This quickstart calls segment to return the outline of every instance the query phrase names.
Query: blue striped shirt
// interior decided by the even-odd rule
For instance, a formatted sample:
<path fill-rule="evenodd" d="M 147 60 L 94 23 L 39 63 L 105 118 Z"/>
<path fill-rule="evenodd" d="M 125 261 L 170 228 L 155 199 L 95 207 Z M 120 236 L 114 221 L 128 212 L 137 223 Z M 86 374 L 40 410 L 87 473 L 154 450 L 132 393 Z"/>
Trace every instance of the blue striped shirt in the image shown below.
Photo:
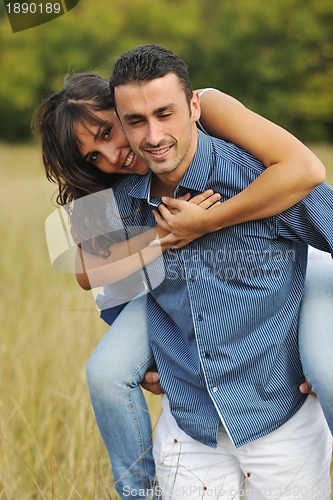
<path fill-rule="evenodd" d="M 214 448 L 217 444 L 218 425 L 221 421 L 236 447 L 268 434 L 282 425 L 298 411 L 306 398 L 297 389 L 304 379 L 297 346 L 297 324 L 299 307 L 303 291 L 307 259 L 307 244 L 333 254 L 333 190 L 325 183 L 315 189 L 303 200 L 288 210 L 277 216 L 238 225 L 205 235 L 179 250 L 170 250 L 150 266 L 150 273 L 165 271 L 165 278 L 159 286 L 152 288 L 148 300 L 148 319 L 151 342 L 163 388 L 169 399 L 171 411 L 181 429 L 198 441 Z M 175 192 L 175 197 L 189 191 L 194 195 L 209 188 L 222 194 L 222 202 L 239 193 L 262 173 L 264 166 L 248 153 L 232 144 L 199 133 L 199 142 L 195 156 Z M 161 201 L 149 199 L 151 175 L 126 178 L 115 189 L 115 195 L 125 226 L 151 226 L 155 224 L 150 209 Z"/>

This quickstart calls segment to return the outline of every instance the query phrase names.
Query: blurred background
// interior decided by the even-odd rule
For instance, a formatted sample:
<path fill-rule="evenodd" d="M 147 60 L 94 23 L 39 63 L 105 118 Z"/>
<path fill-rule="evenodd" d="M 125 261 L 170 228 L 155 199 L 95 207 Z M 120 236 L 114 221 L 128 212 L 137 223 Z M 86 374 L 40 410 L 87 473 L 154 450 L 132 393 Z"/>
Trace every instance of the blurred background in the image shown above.
<path fill-rule="evenodd" d="M 0 8 L 0 88 L 1 254 L 0 261 L 1 283 L 0 402 L 0 498 L 17 500 L 38 499 L 103 499 L 116 498 L 107 456 L 97 430 L 91 408 L 85 378 L 85 363 L 107 326 L 98 317 L 91 293 L 80 290 L 73 276 L 56 273 L 50 265 L 44 234 L 44 220 L 55 208 L 54 194 L 56 187 L 45 180 L 38 143 L 31 130 L 32 118 L 42 99 L 62 87 L 64 76 L 69 72 L 92 71 L 108 78 L 115 60 L 123 51 L 143 43 L 158 43 L 174 50 L 188 63 L 194 88 L 215 87 L 237 98 L 250 108 L 291 131 L 316 152 L 327 168 L 329 182 L 333 184 L 333 2 L 329 0 L 283 0 L 268 2 L 253 0 L 80 0 L 77 6 L 64 15 L 46 24 L 13 34 L 2 2 Z M 147 395 L 153 415 L 157 415 L 158 401 Z"/>

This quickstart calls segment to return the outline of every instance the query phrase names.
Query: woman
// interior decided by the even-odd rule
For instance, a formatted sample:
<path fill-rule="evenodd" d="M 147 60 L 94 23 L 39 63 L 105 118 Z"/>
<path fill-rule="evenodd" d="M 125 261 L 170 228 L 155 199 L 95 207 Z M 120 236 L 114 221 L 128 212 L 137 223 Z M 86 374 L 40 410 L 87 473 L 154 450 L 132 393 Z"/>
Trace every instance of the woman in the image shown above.
<path fill-rule="evenodd" d="M 257 157 L 267 168 L 263 174 L 243 192 L 212 210 L 203 210 L 216 202 L 218 197 L 209 202 L 209 193 L 195 203 L 177 203 L 179 211 L 173 220 L 173 235 L 158 213 L 155 217 L 160 226 L 144 234 L 131 245 L 134 254 L 136 246 L 154 252 L 154 246 L 149 246 L 157 231 L 163 251 L 172 246 L 180 247 L 207 232 L 249 220 L 271 216 L 284 210 L 298 201 L 325 179 L 322 164 L 306 147 L 285 131 L 248 110 L 232 97 L 210 89 L 202 94 L 202 125 L 210 133 L 236 143 Z M 96 419 L 111 460 L 116 487 L 121 497 L 127 498 L 136 491 L 149 489 L 154 481 L 154 465 L 151 452 L 151 426 L 145 401 L 138 384 L 147 370 L 154 365 L 147 336 L 144 296 L 129 303 L 120 314 L 118 308 L 116 319 L 93 353 L 87 365 L 88 382 Z M 108 82 L 94 75 L 75 75 L 67 81 L 64 89 L 49 98 L 41 107 L 38 118 L 44 163 L 48 179 L 57 182 L 59 187 L 58 203 L 64 205 L 85 195 L 110 188 L 121 174 L 145 174 L 148 170 L 132 152 L 114 113 Z M 108 241 L 101 243 L 95 240 L 96 246 L 79 249 L 84 271 L 78 274 L 78 281 L 83 288 L 107 284 L 111 278 L 105 279 L 103 267 L 117 261 L 117 248 Z M 116 265 L 113 269 L 115 282 L 123 277 L 123 269 Z M 162 215 L 168 219 L 167 213 L 162 208 Z"/>

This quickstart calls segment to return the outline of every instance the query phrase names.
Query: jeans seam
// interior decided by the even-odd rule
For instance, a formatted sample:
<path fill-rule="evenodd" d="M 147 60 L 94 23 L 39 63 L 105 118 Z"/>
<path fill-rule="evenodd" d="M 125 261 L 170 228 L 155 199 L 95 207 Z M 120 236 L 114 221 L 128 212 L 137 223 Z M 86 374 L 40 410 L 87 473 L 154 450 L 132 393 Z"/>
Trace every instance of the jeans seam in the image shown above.
<path fill-rule="evenodd" d="M 137 433 L 137 440 L 139 444 L 139 458 L 138 462 L 143 472 L 143 477 L 149 486 L 150 480 L 149 473 L 146 466 L 146 456 L 148 451 L 152 449 L 152 436 L 150 436 L 151 443 L 146 451 L 144 448 L 142 427 L 139 424 L 140 420 L 137 414 L 136 407 L 132 400 L 131 393 L 132 389 L 131 384 L 135 383 L 136 385 L 137 380 L 136 376 L 140 371 L 144 365 L 148 363 L 153 358 L 153 354 L 151 352 L 137 367 L 135 371 L 129 377 L 126 382 L 127 388 L 127 397 L 132 413 Z M 149 413 L 147 418 L 150 418 Z M 143 389 L 139 388 L 141 391 Z"/>

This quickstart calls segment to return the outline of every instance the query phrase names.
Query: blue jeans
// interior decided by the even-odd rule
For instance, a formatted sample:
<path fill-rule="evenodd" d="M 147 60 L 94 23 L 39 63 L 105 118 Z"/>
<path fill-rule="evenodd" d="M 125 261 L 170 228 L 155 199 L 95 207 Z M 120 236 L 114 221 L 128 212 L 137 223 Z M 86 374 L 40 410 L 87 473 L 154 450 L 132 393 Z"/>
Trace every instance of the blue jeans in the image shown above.
<path fill-rule="evenodd" d="M 311 257 L 308 262 L 307 275 L 305 289 L 300 312 L 299 323 L 299 347 L 304 373 L 313 389 L 317 394 L 330 429 L 333 435 L 333 320 L 333 264 L 318 260 L 311 260 Z"/>
<path fill-rule="evenodd" d="M 139 384 L 148 369 L 154 367 L 154 361 L 150 346 L 147 332 L 146 315 L 146 297 L 142 297 L 129 303 L 113 323 L 94 351 L 87 365 L 86 371 L 89 389 L 96 420 L 111 461 L 116 490 L 123 499 L 135 498 L 135 491 L 140 489 L 145 490 L 151 490 L 155 477 L 155 468 L 152 453 L 152 432 L 150 419 L 145 399 Z"/>

